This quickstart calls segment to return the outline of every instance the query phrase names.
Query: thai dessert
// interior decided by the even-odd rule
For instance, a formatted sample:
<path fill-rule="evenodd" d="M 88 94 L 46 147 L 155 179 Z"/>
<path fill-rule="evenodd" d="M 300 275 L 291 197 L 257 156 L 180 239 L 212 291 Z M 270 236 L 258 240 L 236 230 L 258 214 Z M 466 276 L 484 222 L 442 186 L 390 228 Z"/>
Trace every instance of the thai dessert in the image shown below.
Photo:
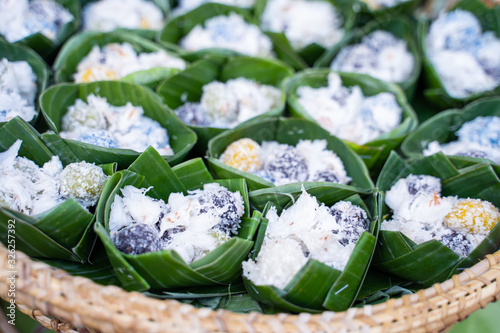
<path fill-rule="evenodd" d="M 279 105 L 281 101 L 281 90 L 273 86 L 261 84 L 257 82 L 244 78 L 236 78 L 225 82 L 214 81 L 203 86 L 200 102 L 196 103 L 188 102 L 179 107 L 174 111 L 179 118 L 187 125 L 211 127 L 224 128 L 231 128 L 245 121 L 269 111 Z"/>
<path fill-rule="evenodd" d="M 4 36 L 7 41 L 14 42 L 36 33 L 40 33 L 50 39 L 55 40 L 59 32 L 64 25 L 74 20 L 73 15 L 64 7 L 55 1 L 51 0 L 0 0 L 0 34 Z"/>
<path fill-rule="evenodd" d="M 170 55 L 162 50 L 149 53 L 145 52 L 139 53 L 128 43 L 110 43 L 101 48 L 97 45 L 93 47 L 90 53 L 81 60 L 77 67 L 77 72 L 73 75 L 75 83 L 81 83 L 106 80 L 118 80 L 134 72 L 160 67 L 169 68 L 185 69 L 186 65 L 185 61 L 179 58 Z"/>
<path fill-rule="evenodd" d="M 455 133 L 457 140 L 441 144 L 437 141 L 433 141 L 428 144 L 427 148 L 422 151 L 425 156 L 433 155 L 438 152 L 442 152 L 447 155 L 455 155 L 482 158 L 491 159 L 495 164 L 500 164 L 500 117 L 496 116 L 483 117 L 481 116 L 464 123 L 459 130 Z"/>
<path fill-rule="evenodd" d="M 175 250 L 182 258 L 188 264 L 200 258 L 237 234 L 244 211 L 244 204 L 240 192 L 232 192 L 217 183 L 204 184 L 203 189 L 192 191 L 187 195 L 180 193 L 171 193 L 166 202 L 160 199 L 154 199 L 147 196 L 148 188 L 141 189 L 131 186 L 126 186 L 121 189 L 121 195 L 116 195 L 111 207 L 109 222 L 109 231 L 113 242 L 120 251 L 127 254 L 140 254 L 162 250 Z"/>
<path fill-rule="evenodd" d="M 37 90 L 37 78 L 28 62 L 24 61 L 10 61 L 3 57 L 0 61 L 0 122 L 5 122 L 17 116 L 27 121 L 32 120 L 38 112 L 35 109 L 35 101 Z"/>
<path fill-rule="evenodd" d="M 241 15 L 233 12 L 226 16 L 224 15 L 216 16 L 206 20 L 203 25 L 200 24 L 194 27 L 185 37 L 180 40 L 180 46 L 187 51 L 196 51 L 209 48 L 222 48 L 231 50 L 251 56 L 264 57 L 273 57 L 272 47 L 273 48 L 271 40 L 259 30 L 259 28 L 255 25 L 247 23 Z"/>
<path fill-rule="evenodd" d="M 0 206 L 12 209 L 31 216 L 38 215 L 51 209 L 67 199 L 74 199 L 83 207 L 87 209 L 95 205 L 99 198 L 106 176 L 101 168 L 93 164 L 85 162 L 71 163 L 64 168 L 58 156 L 53 156 L 51 160 L 40 167 L 27 158 L 17 155 L 23 141 L 17 140 L 7 151 L 0 153 L 0 190 Z"/>
<path fill-rule="evenodd" d="M 180 0 L 177 2 L 177 6 L 173 10 L 173 15 L 179 15 L 183 14 L 200 6 L 206 3 L 218 3 L 226 5 L 239 7 L 246 8 L 250 8 L 254 6 L 256 0 Z"/>
<path fill-rule="evenodd" d="M 402 117 L 402 110 L 395 97 L 392 93 L 384 92 L 371 96 L 364 96 L 360 86 L 343 87 L 340 76 L 336 73 L 329 73 L 328 78 L 328 86 L 317 88 L 302 86 L 297 89 L 298 102 L 318 124 L 339 138 L 359 144 L 363 144 L 372 140 L 384 133 L 392 131 L 400 125 Z"/>
<path fill-rule="evenodd" d="M 275 207 L 271 208 L 265 216 L 269 220 L 262 245 L 256 259 L 243 262 L 243 275 L 257 285 L 271 285 L 281 289 L 285 288 L 300 269 L 311 259 L 319 261 L 338 270 L 343 270 L 358 240 L 363 232 L 368 230 L 369 222 L 366 212 L 361 208 L 348 201 L 340 201 L 329 207 L 322 203 L 318 203 L 317 199 L 303 190 L 301 195 L 292 206 L 284 210 L 279 216 Z"/>
<path fill-rule="evenodd" d="M 384 81 L 391 82 L 401 82 L 410 78 L 415 68 L 415 57 L 409 52 L 407 42 L 396 37 L 387 31 L 381 30 L 376 30 L 362 38 L 360 43 L 343 47 L 331 64 L 331 69 L 337 71 L 365 74 Z"/>
<path fill-rule="evenodd" d="M 263 30 L 275 32 L 283 32 L 291 44 L 293 48 L 299 50 L 311 44 L 315 43 L 325 48 L 329 48 L 339 42 L 344 34 L 343 27 L 343 19 L 339 12 L 330 2 L 326 1 L 290 0 L 275 0 L 268 1 L 265 9 L 261 17 L 261 26 Z"/>
<path fill-rule="evenodd" d="M 341 159 L 332 151 L 328 150 L 326 140 L 300 140 L 296 146 L 279 143 L 275 141 L 265 141 L 260 144 L 249 138 L 244 138 L 236 141 L 227 146 L 224 152 L 220 155 L 219 159 L 222 163 L 246 172 L 254 174 L 277 185 L 307 181 L 330 182 L 346 184 L 352 179 L 347 174 Z"/>
<path fill-rule="evenodd" d="M 418 244 L 434 239 L 439 241 L 462 257 L 468 256 L 471 252 L 488 234 L 491 230 L 500 220 L 500 211 L 490 202 L 478 199 L 468 198 L 459 198 L 455 196 L 449 196 L 445 197 L 441 195 L 441 179 L 426 175 L 411 175 L 397 181 L 386 194 L 385 203 L 393 210 L 392 220 L 384 221 L 381 225 L 381 230 L 399 231 Z"/>
<path fill-rule="evenodd" d="M 86 5 L 83 11 L 83 30 L 92 30 L 108 32 L 118 28 L 135 29 L 143 29 L 158 30 L 162 28 L 164 23 L 164 15 L 160 8 L 155 5 L 154 1 L 138 0 L 99 0 Z"/>
<path fill-rule="evenodd" d="M 491 90 L 500 85 L 500 45 L 500 41 L 492 31 L 483 32 L 480 21 L 470 12 L 458 9 L 448 13 L 441 13 L 437 19 L 431 24 L 425 43 L 427 55 L 435 69 L 444 87 L 449 95 L 455 98 L 465 98 L 471 95 Z"/>
<path fill-rule="evenodd" d="M 74 104 L 69 107 L 67 112 L 62 118 L 60 136 L 65 139 L 75 140 L 97 146 L 109 148 L 113 148 L 130 149 L 139 152 L 144 151 L 148 146 L 152 146 L 162 155 L 172 155 L 173 151 L 169 144 L 169 138 L 167 130 L 158 122 L 144 115 L 144 109 L 140 106 L 134 106 L 129 102 L 123 106 L 115 106 L 108 103 L 106 98 L 90 94 L 87 98 L 86 102 L 78 98 Z"/>

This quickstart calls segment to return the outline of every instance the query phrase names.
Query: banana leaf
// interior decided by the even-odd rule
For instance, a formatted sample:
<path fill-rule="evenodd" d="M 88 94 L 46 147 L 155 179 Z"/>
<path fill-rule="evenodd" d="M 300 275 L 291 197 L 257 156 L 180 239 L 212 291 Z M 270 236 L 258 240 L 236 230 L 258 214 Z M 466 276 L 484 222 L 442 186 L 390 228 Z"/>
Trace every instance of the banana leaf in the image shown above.
<path fill-rule="evenodd" d="M 446 279 L 452 275 L 480 261 L 487 254 L 496 251 L 500 245 L 500 228 L 497 224 L 484 240 L 467 257 L 463 258 L 435 239 L 418 245 L 401 232 L 381 230 L 373 261 L 374 268 L 426 287 Z M 393 151 L 384 167 L 377 182 L 376 187 L 384 193 L 398 180 L 412 174 L 423 174 L 441 178 L 443 196 L 457 196 L 461 198 L 475 198 L 490 201 L 495 207 L 500 207 L 500 198 L 498 191 L 500 180 L 498 169 L 487 163 L 477 163 L 471 166 L 459 169 L 445 156 L 441 153 L 426 157 L 404 161 Z M 388 208 L 384 203 L 382 215 L 391 214 Z"/>
<path fill-rule="evenodd" d="M 62 27 L 54 40 L 52 40 L 40 33 L 36 33 L 28 36 L 22 39 L 18 42 L 29 47 L 39 54 L 43 59 L 49 63 L 51 63 L 61 45 L 73 34 L 78 30 L 81 22 L 81 9 L 78 0 L 54 0 L 68 10 L 73 15 L 74 19 L 66 24 Z"/>
<path fill-rule="evenodd" d="M 423 19 L 419 21 L 418 30 L 418 40 L 422 55 L 423 69 L 426 85 L 426 89 L 424 89 L 424 95 L 428 101 L 443 109 L 462 106 L 482 97 L 497 96 L 500 91 L 500 85 L 492 90 L 480 93 L 476 93 L 464 98 L 456 98 L 449 95 L 444 86 L 442 81 L 439 76 L 436 69 L 430 60 L 427 53 L 426 42 L 428 32 L 430 24 L 428 20 Z M 483 31 L 492 31 L 498 39 L 500 36 L 500 7 L 489 8 L 479 0 L 460 0 L 453 9 L 461 9 L 471 12 L 479 21 L 482 27 Z"/>
<path fill-rule="evenodd" d="M 105 97 L 111 105 L 124 105 L 128 102 L 144 107 L 144 115 L 157 121 L 169 132 L 170 143 L 175 154 L 163 157 L 172 164 L 180 163 L 194 145 L 196 141 L 196 135 L 188 128 L 166 107 L 160 101 L 160 97 L 147 88 L 129 83 L 113 81 L 102 81 L 85 84 L 62 84 L 53 86 L 45 91 L 41 98 L 42 111 L 50 128 L 57 134 L 61 129 L 61 119 L 66 113 L 69 106 L 73 105 L 78 98 L 85 101 L 88 95 L 93 94 Z M 127 168 L 141 153 L 129 149 L 109 148 L 96 146 L 73 140 L 63 140 L 79 159 L 98 164 L 103 164 L 116 162 L 120 168 Z"/>
<path fill-rule="evenodd" d="M 173 250 L 165 250 L 137 255 L 124 254 L 118 251 L 110 239 L 108 225 L 111 207 L 115 197 L 125 185 L 132 185 L 139 188 L 154 186 L 148 193 L 152 197 L 166 201 L 171 193 L 178 192 L 187 193 L 188 189 L 199 188 L 201 184 L 191 181 L 185 187 L 180 180 L 190 175 L 202 175 L 201 180 L 213 182 L 211 178 L 207 177 L 208 171 L 203 163 L 198 159 L 192 162 L 187 161 L 173 170 L 169 165 L 151 146 L 132 164 L 128 170 L 119 171 L 109 179 L 105 186 L 97 208 L 95 230 L 104 245 L 110 261 L 113 266 L 118 277 L 125 289 L 142 291 L 151 289 L 159 291 L 168 290 L 179 292 L 182 288 L 221 285 L 228 285 L 234 281 L 240 276 L 241 262 L 245 259 L 253 244 L 252 240 L 260 220 L 261 214 L 257 212 L 250 216 L 247 190 L 245 181 L 241 179 L 219 180 L 218 183 L 232 191 L 238 191 L 243 195 L 245 206 L 245 212 L 238 235 L 225 242 L 202 258 L 188 264 Z"/>
<path fill-rule="evenodd" d="M 283 84 L 284 80 L 292 75 L 292 70 L 287 66 L 278 61 L 244 56 L 245 57 L 219 57 L 200 60 L 194 63 L 184 71 L 167 79 L 159 85 L 157 90 L 159 95 L 162 96 L 165 102 L 171 109 L 175 109 L 187 102 L 198 102 L 201 98 L 203 86 L 217 80 L 223 82 L 241 77 L 256 81 L 267 85 L 271 85 L 281 89 L 282 92 L 280 104 L 267 112 L 242 123 L 238 127 L 255 121 L 273 116 L 280 116 L 284 112 L 286 96 Z M 204 155 L 207 149 L 208 141 L 217 135 L 227 130 L 223 128 L 196 126 L 188 126 L 195 131 L 198 137 L 198 141 L 194 150 L 200 155 Z"/>
<path fill-rule="evenodd" d="M 298 119 L 270 118 L 231 130 L 225 132 L 210 140 L 209 145 L 209 156 L 207 159 L 208 165 L 212 172 L 220 178 L 245 178 L 251 191 L 262 188 L 273 187 L 275 185 L 255 175 L 245 172 L 224 164 L 218 159 L 228 145 L 237 140 L 243 138 L 250 138 L 259 143 L 263 141 L 275 141 L 292 145 L 296 145 L 301 139 L 320 140 L 326 140 L 328 149 L 336 153 L 342 160 L 346 169 L 347 173 L 352 179 L 349 185 L 365 189 L 369 189 L 373 188 L 373 184 L 365 166 L 358 156 L 340 140 L 333 136 L 316 124 L 306 120 Z"/>
<path fill-rule="evenodd" d="M 78 64 L 88 55 L 94 46 L 104 47 L 108 44 L 115 43 L 130 43 L 136 52 L 140 53 L 144 52 L 149 53 L 166 49 L 149 40 L 134 34 L 114 31 L 115 32 L 104 33 L 92 31 L 87 31 L 74 36 L 65 44 L 59 53 L 54 63 L 53 67 L 56 72 L 55 79 L 57 83 L 73 82 L 73 75 L 76 73 Z M 159 82 L 174 74 L 180 72 L 180 69 L 158 67 L 153 69 L 139 71 L 128 75 L 120 80 L 131 83 L 142 84 L 154 88 Z M 167 53 L 172 53 L 168 50 Z"/>
<path fill-rule="evenodd" d="M 14 221 L 16 237 L 16 248 L 35 258 L 58 259 L 82 262 L 86 261 L 94 245 L 95 235 L 90 231 L 93 220 L 93 214 L 83 208 L 74 199 L 68 199 L 50 210 L 36 216 L 30 216 L 4 207 L 0 208 L 0 230 L 5 231 L 0 233 L 0 239 L 5 245 L 9 240 L 8 230 L 10 225 Z M 19 156 L 27 157 L 41 167 L 52 158 L 53 154 L 41 141 L 39 135 L 30 125 L 19 118 L 15 118 L 0 128 L 0 151 L 4 151 L 12 145 L 12 140 L 22 140 Z M 108 165 L 102 167 L 108 175 L 115 171 L 116 166 Z"/>
<path fill-rule="evenodd" d="M 359 86 L 365 96 L 371 96 L 383 92 L 388 92 L 393 94 L 402 110 L 402 122 L 397 128 L 390 132 L 381 135 L 375 139 L 362 145 L 359 145 L 352 142 L 345 141 L 348 146 L 356 152 L 363 160 L 372 174 L 377 174 L 391 151 L 398 148 L 402 141 L 410 132 L 416 128 L 418 121 L 415 113 L 409 104 L 404 94 L 399 87 L 394 84 L 384 82 L 362 74 L 350 73 L 338 73 L 344 86 Z M 287 83 L 287 92 L 288 96 L 287 103 L 290 114 L 294 117 L 303 118 L 316 122 L 312 116 L 303 108 L 299 102 L 297 91 L 300 86 L 309 86 L 315 88 L 326 86 L 328 81 L 328 75 L 331 71 L 327 69 L 308 69 L 294 75 Z"/>
<path fill-rule="evenodd" d="M 316 60 L 327 50 L 324 47 L 316 43 L 309 44 L 298 50 L 294 50 L 284 33 L 267 31 L 266 34 L 272 39 L 275 53 L 276 53 L 278 58 L 297 70 L 304 69 L 313 65 Z M 324 0 L 331 4 L 340 14 L 343 20 L 343 24 L 344 34 L 348 33 L 354 26 L 356 19 L 356 14 L 350 2 L 342 0 Z M 255 15 L 259 22 L 267 4 L 268 0 L 256 0 L 255 7 Z"/>
<path fill-rule="evenodd" d="M 344 269 L 340 271 L 315 260 L 309 260 L 283 289 L 270 285 L 257 285 L 243 275 L 243 281 L 249 294 L 265 306 L 271 312 L 285 310 L 298 313 L 303 312 L 317 313 L 326 310 L 343 311 L 350 307 L 355 301 L 367 272 L 375 247 L 378 228 L 378 205 L 376 192 L 369 196 L 360 192 L 346 193 L 332 197 L 327 189 L 321 189 L 316 196 L 304 186 L 307 192 L 317 197 L 318 201 L 330 206 L 340 200 L 346 200 L 358 205 L 365 210 L 370 221 L 370 230 L 363 233 L 357 243 Z M 268 223 L 267 219 L 263 218 L 259 228 L 258 234 L 252 255 L 254 261 L 260 250 Z M 291 199 L 298 197 L 299 193 L 292 191 L 288 191 L 284 189 L 281 194 L 290 196 L 288 206 L 293 203 Z M 271 199 L 269 203 L 277 208 L 278 212 L 287 207 L 280 201 Z M 366 203 L 362 199 L 360 194 L 364 196 Z M 268 191 L 272 189 L 266 189 L 258 191 Z"/>
<path fill-rule="evenodd" d="M 41 110 L 38 102 L 38 98 L 48 85 L 49 71 L 47 64 L 44 61 L 38 54 L 24 45 L 16 44 L 12 44 L 0 38 L 0 59 L 5 58 L 10 62 L 17 61 L 26 61 L 30 66 L 36 76 L 37 95 L 35 101 L 35 107 L 38 112 Z M 37 122 L 39 112 L 34 118 L 28 121 L 33 125 Z"/>
<path fill-rule="evenodd" d="M 427 148 L 428 144 L 433 141 L 437 141 L 441 144 L 457 140 L 455 133 L 466 122 L 473 120 L 477 117 L 500 116 L 500 98 L 496 97 L 479 99 L 471 103 L 466 106 L 461 110 L 454 109 L 441 112 L 432 117 L 420 125 L 414 132 L 410 133 L 401 146 L 401 150 L 408 158 L 418 158 L 422 156 L 422 151 Z M 455 164 L 459 163 L 464 166 L 471 163 L 474 164 L 478 162 L 487 162 L 487 160 L 480 158 L 461 156 L 448 156 Z"/>
<path fill-rule="evenodd" d="M 421 70 L 421 57 L 414 36 L 414 28 L 412 23 L 404 16 L 390 16 L 386 17 L 376 18 L 365 25 L 360 29 L 349 34 L 343 41 L 327 51 L 315 62 L 314 67 L 330 67 L 330 65 L 342 48 L 348 45 L 360 43 L 363 37 L 376 30 L 384 30 L 391 33 L 396 37 L 406 41 L 408 50 L 414 56 L 414 69 L 411 75 L 408 79 L 401 82 L 396 82 L 404 92 L 408 100 L 412 100 L 415 92 Z"/>
<path fill-rule="evenodd" d="M 182 15 L 174 16 L 167 20 L 164 27 L 156 36 L 157 41 L 168 48 L 178 51 L 183 57 L 189 61 L 195 61 L 213 53 L 218 54 L 233 55 L 238 54 L 238 52 L 226 49 L 216 48 L 211 48 L 192 52 L 184 50 L 178 45 L 181 39 L 185 37 L 196 25 L 203 25 L 206 20 L 216 16 L 227 15 L 233 12 L 243 17 L 245 21 L 251 24 L 256 24 L 255 20 L 249 13 L 247 9 L 234 6 L 230 6 L 219 3 L 206 3 Z"/>
<path fill-rule="evenodd" d="M 394 6 L 388 7 L 381 5 L 376 4 L 369 0 L 357 0 L 354 4 L 355 10 L 359 11 L 357 23 L 357 26 L 361 26 L 369 22 L 374 19 L 383 20 L 389 17 L 394 16 L 403 15 L 407 16 L 411 16 L 415 10 L 422 2 L 421 0 L 408 0 L 395 4 Z"/>

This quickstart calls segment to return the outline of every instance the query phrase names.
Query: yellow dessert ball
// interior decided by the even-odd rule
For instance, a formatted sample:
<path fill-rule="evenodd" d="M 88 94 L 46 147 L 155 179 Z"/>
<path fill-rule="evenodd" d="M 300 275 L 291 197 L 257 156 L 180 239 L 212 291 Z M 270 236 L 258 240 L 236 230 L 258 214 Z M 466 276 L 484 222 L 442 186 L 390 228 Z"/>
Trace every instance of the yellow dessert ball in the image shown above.
<path fill-rule="evenodd" d="M 491 229 L 500 221 L 500 212 L 494 205 L 489 202 L 478 199 L 459 199 L 450 212 L 445 216 L 444 221 L 445 226 L 460 232 L 465 232 L 475 234 L 488 234 Z"/>
<path fill-rule="evenodd" d="M 225 164 L 246 172 L 253 172 L 258 171 L 261 167 L 260 145 L 252 139 L 247 138 L 243 138 L 232 143 L 228 146 L 220 157 L 219 160 Z"/>

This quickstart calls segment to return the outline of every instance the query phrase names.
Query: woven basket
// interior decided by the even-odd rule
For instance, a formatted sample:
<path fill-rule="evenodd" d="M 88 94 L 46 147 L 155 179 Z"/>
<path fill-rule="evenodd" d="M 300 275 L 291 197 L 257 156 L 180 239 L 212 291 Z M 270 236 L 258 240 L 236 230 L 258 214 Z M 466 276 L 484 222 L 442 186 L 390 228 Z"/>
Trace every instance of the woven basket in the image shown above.
<path fill-rule="evenodd" d="M 62 270 L 55 269 L 43 263 L 33 261 L 29 257 L 18 251 L 16 268 L 17 274 L 15 296 L 17 307 L 45 326 L 59 332 L 74 332 L 78 328 L 86 328 L 91 332 L 238 332 L 429 332 L 440 331 L 465 318 L 474 311 L 499 298 L 500 294 L 500 250 L 472 267 L 446 281 L 411 295 L 406 295 L 399 299 L 393 299 L 381 304 L 350 309 L 344 312 L 325 312 L 319 315 L 304 314 L 294 315 L 289 314 L 265 315 L 256 313 L 248 314 L 238 314 L 222 310 L 199 309 L 173 300 L 160 300 L 149 298 L 137 292 L 127 292 L 116 286 L 101 286 L 86 278 L 72 276 Z M 8 250 L 0 243 L 0 296 L 8 301 L 9 284 Z"/>

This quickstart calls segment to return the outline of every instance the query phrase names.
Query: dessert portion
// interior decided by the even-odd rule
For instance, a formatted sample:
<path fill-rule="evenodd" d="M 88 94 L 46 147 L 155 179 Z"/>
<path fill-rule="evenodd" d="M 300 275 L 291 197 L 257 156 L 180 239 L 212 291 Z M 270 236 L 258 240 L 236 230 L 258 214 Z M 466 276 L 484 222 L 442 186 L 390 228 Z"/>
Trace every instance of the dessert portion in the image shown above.
<path fill-rule="evenodd" d="M 342 139 L 359 144 L 363 144 L 375 139 L 379 136 L 395 129 L 400 125 L 402 117 L 402 110 L 393 94 L 384 92 L 371 96 L 364 96 L 360 86 L 344 87 L 338 73 L 329 73 L 328 78 L 328 86 L 317 88 L 302 86 L 297 89 L 298 102 L 311 117 L 321 126 L 332 134 Z"/>
<path fill-rule="evenodd" d="M 311 44 L 315 43 L 325 48 L 329 48 L 339 42 L 344 34 L 343 27 L 343 19 L 338 11 L 330 2 L 326 1 L 290 0 L 275 0 L 268 1 L 265 9 L 261 17 L 261 26 L 263 30 L 274 32 L 280 32 L 284 33 L 294 49 L 299 50 Z"/>
<path fill-rule="evenodd" d="M 169 144 L 169 138 L 167 130 L 158 122 L 144 115 L 144 109 L 140 106 L 134 106 L 129 102 L 123 106 L 116 106 L 109 104 L 105 98 L 91 94 L 87 98 L 87 102 L 80 99 L 76 100 L 75 104 L 69 107 L 67 112 L 62 118 L 60 136 L 65 139 L 75 140 L 94 145 L 109 148 L 113 148 L 130 149 L 139 152 L 144 151 L 148 146 L 152 146 L 162 155 L 172 155 L 173 151 Z"/>
<path fill-rule="evenodd" d="M 35 109 L 35 101 L 37 90 L 37 78 L 28 62 L 24 61 L 10 61 L 3 57 L 0 61 L 0 122 L 5 122 L 17 116 L 27 121 L 33 120 L 37 113 Z"/>
<path fill-rule="evenodd" d="M 352 179 L 347 174 L 341 159 L 333 152 L 326 148 L 327 144 L 326 140 L 300 140 L 296 146 L 279 143 L 275 141 L 265 141 L 260 144 L 249 138 L 244 138 L 236 141 L 227 146 L 224 152 L 220 155 L 219 159 L 222 163 L 246 172 L 254 174 L 277 185 L 282 185 L 290 183 L 310 181 L 325 182 L 330 182 L 346 184 Z"/>
<path fill-rule="evenodd" d="M 202 257 L 238 233 L 242 217 L 244 213 L 244 204 L 240 192 L 232 192 L 217 183 L 204 184 L 203 189 L 192 191 L 187 195 L 180 193 L 173 193 L 168 197 L 167 202 L 147 196 L 147 188 L 139 189 L 132 186 L 125 186 L 121 191 L 121 195 L 116 195 L 111 207 L 109 222 L 109 231 L 113 242 L 120 251 L 127 254 L 140 254 L 162 250 L 174 250 L 188 264 Z"/>
<path fill-rule="evenodd" d="M 12 209 L 27 215 L 33 216 L 48 211 L 67 199 L 74 199 L 83 207 L 87 209 L 96 204 L 107 176 L 101 168 L 93 164 L 85 162 L 72 163 L 64 167 L 58 157 L 54 156 L 41 167 L 25 157 L 17 156 L 22 143 L 19 139 L 6 151 L 0 154 L 0 191 L 0 206 Z"/>
<path fill-rule="evenodd" d="M 81 83 L 106 80 L 118 80 L 132 73 L 159 67 L 170 68 L 185 69 L 186 65 L 185 61 L 179 58 L 170 55 L 162 50 L 149 53 L 144 52 L 140 53 L 136 52 L 130 43 L 112 43 L 106 45 L 101 48 L 97 45 L 93 47 L 89 54 L 82 59 L 77 67 L 77 71 L 73 76 L 75 83 Z"/>
<path fill-rule="evenodd" d="M 458 9 L 449 13 L 441 13 L 437 19 L 431 24 L 425 43 L 427 55 L 435 69 L 444 87 L 449 95 L 455 98 L 465 98 L 471 95 L 491 90 L 500 85 L 500 45 L 500 41 L 492 31 L 483 32 L 480 21 L 470 12 Z"/>
<path fill-rule="evenodd" d="M 267 112 L 279 105 L 281 101 L 281 90 L 273 86 L 266 85 L 244 78 L 230 79 L 225 83 L 217 81 L 212 82 L 203 86 L 203 92 L 199 103 L 186 103 L 179 107 L 174 112 L 186 125 L 223 128 L 231 128 L 239 124 L 252 118 Z"/>
<path fill-rule="evenodd" d="M 482 158 L 491 159 L 495 164 L 500 164 L 500 117 L 496 116 L 492 116 L 484 117 L 480 116 L 472 120 L 464 123 L 459 130 L 455 133 L 457 140 L 441 144 L 437 141 L 433 141 L 428 144 L 427 148 L 422 151 L 425 156 L 433 155 L 439 151 L 447 155 L 455 155 Z"/>
<path fill-rule="evenodd" d="M 0 0 L 0 34 L 4 36 L 9 42 L 15 42 L 35 33 L 40 33 L 50 39 L 55 40 L 59 32 L 64 25 L 74 20 L 73 15 L 64 7 L 55 1 L 51 0 Z"/>
<path fill-rule="evenodd" d="M 272 207 L 265 216 L 269 220 L 263 242 L 256 259 L 243 262 L 243 275 L 257 285 L 270 285 L 283 289 L 310 259 L 319 261 L 338 270 L 343 270 L 358 240 L 363 232 L 368 230 L 369 221 L 364 210 L 348 201 L 339 201 L 331 207 L 318 203 L 317 199 L 303 190 L 302 194 L 293 205 L 278 215 L 276 208 Z"/>
<path fill-rule="evenodd" d="M 164 23 L 164 16 L 162 11 L 155 5 L 153 1 L 139 0 L 99 0 L 86 5 L 83 11 L 83 30 L 93 30 L 105 32 L 111 31 L 117 28 L 160 30 Z"/>
<path fill-rule="evenodd" d="M 231 12 L 228 16 L 222 15 L 213 17 L 206 20 L 203 25 L 200 24 L 196 26 L 183 38 L 179 42 L 181 47 L 186 50 L 191 52 L 209 48 L 220 48 L 227 49 L 251 56 L 264 57 L 273 57 L 273 46 L 271 40 L 264 34 L 259 29 L 256 25 L 247 23 L 241 15 Z"/>
<path fill-rule="evenodd" d="M 415 58 L 409 50 L 406 41 L 398 38 L 386 31 L 382 30 L 376 30 L 362 38 L 360 43 L 343 47 L 331 64 L 331 69 L 337 71 L 365 74 L 384 81 L 398 83 L 406 80 L 410 78 L 415 68 Z"/>
<path fill-rule="evenodd" d="M 467 257 L 488 234 L 491 230 L 500 220 L 500 211 L 489 202 L 478 199 L 460 198 L 453 196 L 441 197 L 441 179 L 432 176 L 422 175 L 411 175 L 397 181 L 386 194 L 385 202 L 393 212 L 392 219 L 381 223 L 381 230 L 399 231 L 418 244 L 434 239 L 439 241 L 462 257 Z"/>

